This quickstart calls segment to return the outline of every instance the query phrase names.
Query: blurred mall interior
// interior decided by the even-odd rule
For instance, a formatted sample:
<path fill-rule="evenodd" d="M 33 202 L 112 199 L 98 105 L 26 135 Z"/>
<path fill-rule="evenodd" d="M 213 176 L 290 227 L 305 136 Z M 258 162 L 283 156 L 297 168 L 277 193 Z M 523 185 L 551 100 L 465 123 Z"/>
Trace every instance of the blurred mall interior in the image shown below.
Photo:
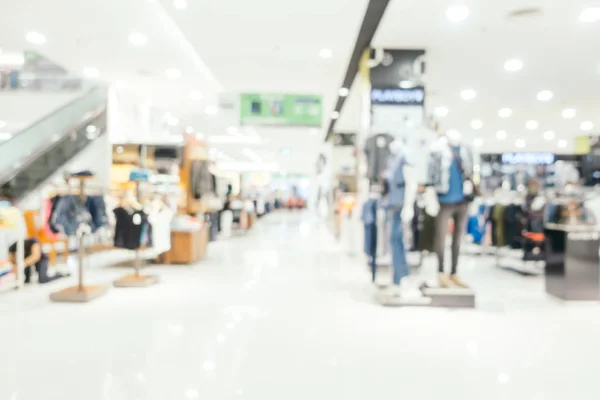
<path fill-rule="evenodd" d="M 596 368 L 600 353 L 600 179 L 600 1 L 350 0 L 0 0 L 0 400 L 330 399 L 361 400 L 384 398 L 487 400 L 599 400 Z"/>

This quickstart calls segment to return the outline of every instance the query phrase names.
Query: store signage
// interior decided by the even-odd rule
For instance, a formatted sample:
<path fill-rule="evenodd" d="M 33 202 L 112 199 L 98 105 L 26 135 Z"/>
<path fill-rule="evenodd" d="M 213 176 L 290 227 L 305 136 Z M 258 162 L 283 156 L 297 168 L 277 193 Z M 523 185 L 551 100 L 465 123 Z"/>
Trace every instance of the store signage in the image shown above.
<path fill-rule="evenodd" d="M 265 94 L 246 93 L 241 94 L 240 105 L 240 121 L 242 125 L 267 125 L 290 126 L 321 126 L 323 109 L 321 95 L 315 95 L 273 94 Z"/>
<path fill-rule="evenodd" d="M 371 94 L 371 98 L 372 104 L 406 105 L 424 105 L 425 91 L 423 87 L 417 87 L 415 88 L 405 89 L 401 88 L 381 89 L 372 89 Z"/>
<path fill-rule="evenodd" d="M 523 152 L 519 153 L 502 153 L 501 160 L 503 164 L 518 165 L 551 165 L 555 162 L 556 158 L 555 154 L 550 153 Z"/>

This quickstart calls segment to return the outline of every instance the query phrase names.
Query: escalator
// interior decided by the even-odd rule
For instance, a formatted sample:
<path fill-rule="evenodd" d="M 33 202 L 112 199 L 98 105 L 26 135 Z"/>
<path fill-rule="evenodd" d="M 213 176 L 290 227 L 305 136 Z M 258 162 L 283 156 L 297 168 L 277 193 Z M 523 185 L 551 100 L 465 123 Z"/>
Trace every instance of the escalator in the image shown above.
<path fill-rule="evenodd" d="M 16 202 L 22 199 L 54 175 L 59 169 L 101 135 L 106 134 L 107 120 L 107 99 L 108 93 L 106 88 L 99 86 L 88 90 L 81 96 L 21 131 L 14 134 L 10 139 L 0 143 L 0 197 Z"/>

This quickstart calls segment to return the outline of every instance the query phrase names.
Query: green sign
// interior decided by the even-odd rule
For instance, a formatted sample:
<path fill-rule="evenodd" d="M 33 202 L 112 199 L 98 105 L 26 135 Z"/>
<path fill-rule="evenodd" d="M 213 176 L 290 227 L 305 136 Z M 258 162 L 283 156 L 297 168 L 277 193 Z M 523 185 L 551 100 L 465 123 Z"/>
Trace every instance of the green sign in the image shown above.
<path fill-rule="evenodd" d="M 297 126 L 321 126 L 322 120 L 322 98 L 318 95 L 263 94 L 241 94 L 240 115 L 242 125 L 264 125 Z"/>

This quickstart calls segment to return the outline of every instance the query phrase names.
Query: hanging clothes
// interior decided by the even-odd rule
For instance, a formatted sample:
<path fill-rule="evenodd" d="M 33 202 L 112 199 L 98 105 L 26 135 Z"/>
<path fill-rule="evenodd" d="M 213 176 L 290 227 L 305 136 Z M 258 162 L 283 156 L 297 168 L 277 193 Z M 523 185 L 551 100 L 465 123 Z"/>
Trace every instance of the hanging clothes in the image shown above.
<path fill-rule="evenodd" d="M 489 214 L 489 221 L 492 227 L 492 244 L 495 246 L 501 247 L 506 245 L 504 234 L 504 213 L 506 206 L 498 204 L 493 206 Z"/>
<path fill-rule="evenodd" d="M 152 246 L 157 255 L 167 252 L 171 249 L 171 222 L 173 217 L 173 213 L 168 207 L 164 207 L 157 211 L 150 213 L 148 217 L 148 220 L 151 226 L 151 238 Z"/>
<path fill-rule="evenodd" d="M 363 206 L 361 220 L 363 221 L 364 229 L 364 253 L 368 256 L 372 274 L 372 280 L 375 281 L 376 273 L 377 243 L 378 243 L 377 220 L 377 216 L 378 200 L 370 199 Z"/>
<path fill-rule="evenodd" d="M 50 229 L 56 233 L 63 233 L 64 235 L 71 236 L 75 234 L 77 230 L 82 224 L 86 224 L 92 227 L 92 217 L 89 211 L 81 202 L 79 196 L 71 195 L 67 195 L 63 196 L 56 196 L 53 201 L 52 213 L 49 222 Z"/>
<path fill-rule="evenodd" d="M 133 250 L 139 249 L 140 247 L 150 245 L 151 230 L 147 214 L 140 210 L 128 210 L 122 207 L 119 207 L 113 210 L 116 220 L 114 243 L 115 247 Z"/>

